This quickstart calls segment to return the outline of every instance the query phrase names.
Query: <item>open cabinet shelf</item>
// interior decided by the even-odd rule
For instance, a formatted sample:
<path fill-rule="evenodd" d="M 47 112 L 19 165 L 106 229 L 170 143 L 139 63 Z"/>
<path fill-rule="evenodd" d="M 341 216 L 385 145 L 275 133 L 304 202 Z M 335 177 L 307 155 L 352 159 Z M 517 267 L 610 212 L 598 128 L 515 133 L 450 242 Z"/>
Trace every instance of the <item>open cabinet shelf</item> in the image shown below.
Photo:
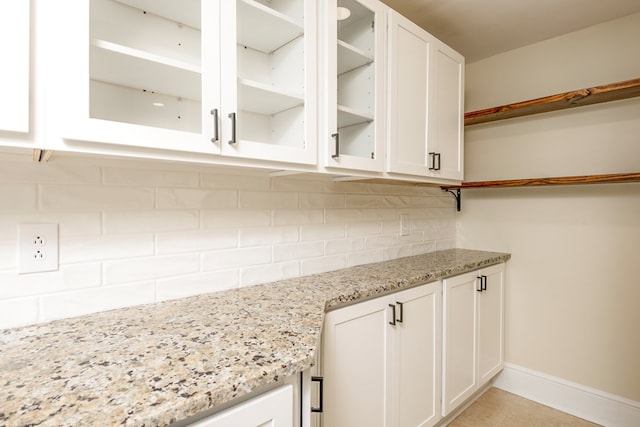
<path fill-rule="evenodd" d="M 466 126 L 547 112 L 618 100 L 640 96 L 640 78 L 628 80 L 605 85 L 566 92 L 530 100 L 465 113 L 463 122 Z"/>
<path fill-rule="evenodd" d="M 338 42 L 338 63 L 337 61 L 338 70 L 337 71 L 339 75 L 359 67 L 372 63 L 374 60 L 373 56 L 365 51 L 340 40 Z"/>
<path fill-rule="evenodd" d="M 304 27 L 302 22 L 298 22 L 294 19 L 253 0 L 242 0 L 237 3 L 237 10 L 239 26 L 238 31 L 238 43 L 266 53 L 270 53 L 304 34 Z M 257 28 L 264 28 L 269 31 L 256 31 Z"/>
<path fill-rule="evenodd" d="M 199 66 L 176 60 L 103 40 L 93 39 L 91 46 L 91 59 L 92 79 L 121 86 L 140 88 L 168 95 L 180 96 L 199 101 L 201 97 L 201 70 Z"/>

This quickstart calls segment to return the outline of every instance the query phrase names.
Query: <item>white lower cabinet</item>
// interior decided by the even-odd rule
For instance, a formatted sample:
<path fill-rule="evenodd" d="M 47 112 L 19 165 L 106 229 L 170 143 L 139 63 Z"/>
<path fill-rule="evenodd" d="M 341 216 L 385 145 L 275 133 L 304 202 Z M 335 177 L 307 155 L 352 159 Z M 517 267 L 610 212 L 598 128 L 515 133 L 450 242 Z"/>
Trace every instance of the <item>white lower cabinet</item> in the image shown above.
<path fill-rule="evenodd" d="M 232 407 L 224 411 L 189 425 L 193 427 L 293 427 L 293 402 L 294 400 L 293 385 L 287 384 Z"/>
<path fill-rule="evenodd" d="M 324 409 L 321 422 L 325 427 L 357 426 L 379 427 L 431 426 L 441 418 L 439 408 L 441 387 L 440 364 L 441 322 L 441 282 L 434 282 L 329 312 L 326 317 L 322 353 L 322 365 L 324 376 Z"/>
<path fill-rule="evenodd" d="M 442 412 L 443 416 L 448 415 L 501 370 L 504 362 L 503 317 L 505 263 L 503 263 L 443 280 L 443 371 Z"/>

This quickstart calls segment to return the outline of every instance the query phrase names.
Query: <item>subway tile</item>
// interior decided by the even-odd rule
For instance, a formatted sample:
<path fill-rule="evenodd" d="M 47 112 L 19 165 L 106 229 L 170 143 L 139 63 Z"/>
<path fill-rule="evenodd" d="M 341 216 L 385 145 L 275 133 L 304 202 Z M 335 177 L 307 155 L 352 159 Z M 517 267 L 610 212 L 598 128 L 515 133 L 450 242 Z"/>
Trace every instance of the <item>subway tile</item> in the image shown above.
<path fill-rule="evenodd" d="M 195 230 L 199 228 L 200 217 L 198 211 L 189 210 L 181 211 L 155 211 L 139 210 L 137 211 L 108 211 L 104 213 L 104 229 L 106 234 L 141 233 L 175 231 L 184 230 Z"/>
<path fill-rule="evenodd" d="M 10 299 L 6 300 L 0 300 L 0 330 L 15 327 L 33 324 L 38 322 L 39 318 L 39 300 L 37 296 L 34 297 Z"/>
<path fill-rule="evenodd" d="M 236 229 L 220 229 L 213 231 L 198 231 L 159 233 L 156 238 L 156 247 L 157 253 L 161 255 L 185 252 L 202 252 L 237 247 L 238 239 Z"/>
<path fill-rule="evenodd" d="M 383 260 L 390 260 L 410 256 L 411 254 L 411 245 L 403 245 L 401 246 L 396 246 L 383 248 Z"/>
<path fill-rule="evenodd" d="M 271 223 L 271 211 L 267 210 L 258 210 L 234 209 L 232 210 L 223 210 L 203 211 L 202 216 L 203 228 L 208 229 L 227 228 L 260 227 L 269 226 Z"/>
<path fill-rule="evenodd" d="M 288 244 L 273 246 L 273 262 L 280 262 L 314 257 L 318 257 L 324 255 L 324 246 L 322 242 L 318 241 L 311 242 L 307 242 Z"/>
<path fill-rule="evenodd" d="M 190 189 L 162 188 L 157 190 L 156 199 L 156 205 L 158 209 L 226 209 L 238 207 L 238 195 L 236 190 L 218 190 Z"/>
<path fill-rule="evenodd" d="M 26 210 L 34 210 L 38 208 L 38 185 L 34 184 L 0 183 L 0 199 L 2 202 L 0 205 L 0 212 L 8 212 Z"/>
<path fill-rule="evenodd" d="M 93 166 L 74 165 L 70 165 L 64 162 L 34 163 L 30 161 L 25 162 L 5 161 L 4 156 L 0 162 L 0 182 L 7 183 L 25 182 L 34 183 L 54 183 L 61 184 L 70 183 L 99 184 L 101 181 L 101 169 Z"/>
<path fill-rule="evenodd" d="M 150 256 L 154 254 L 155 247 L 154 234 L 139 234 L 131 235 L 125 234 L 123 235 L 89 236 L 78 236 L 61 238 L 59 243 L 60 263 L 65 264 L 83 262 L 91 262 L 130 257 Z"/>
<path fill-rule="evenodd" d="M 355 251 L 359 251 L 364 249 L 364 238 L 360 237 L 354 238 L 337 239 L 329 240 L 325 241 L 325 251 L 326 255 L 330 255 L 344 253 L 350 253 Z"/>
<path fill-rule="evenodd" d="M 381 199 L 379 195 L 374 195 L 346 194 L 346 208 L 377 208 L 381 207 Z"/>
<path fill-rule="evenodd" d="M 270 246 L 255 247 L 236 249 L 229 249 L 220 251 L 204 253 L 202 257 L 202 270 L 207 271 L 225 269 L 255 265 L 267 264 L 272 262 L 272 250 Z"/>
<path fill-rule="evenodd" d="M 374 249 L 362 251 L 355 252 L 346 254 L 346 266 L 348 267 L 383 261 L 383 249 L 379 248 L 380 249 Z"/>
<path fill-rule="evenodd" d="M 303 241 L 321 240 L 328 239 L 333 239 L 345 237 L 345 224 L 319 224 L 317 225 L 304 225 L 300 227 L 300 240 Z"/>
<path fill-rule="evenodd" d="M 266 283 L 296 277 L 300 275 L 300 266 L 298 261 L 291 262 L 287 262 L 242 268 L 240 272 L 240 286 L 249 286 L 262 283 Z"/>
<path fill-rule="evenodd" d="M 436 242 L 434 241 L 427 241 L 427 242 L 412 244 L 411 247 L 411 255 L 417 255 L 429 253 L 436 251 Z"/>
<path fill-rule="evenodd" d="M 174 278 L 158 280 L 156 286 L 156 297 L 158 301 L 187 297 L 207 293 L 237 288 L 239 284 L 239 274 L 237 269 L 202 273 Z"/>
<path fill-rule="evenodd" d="M 365 247 L 368 249 L 382 248 L 389 247 L 397 245 L 398 238 L 397 235 L 391 234 L 383 235 L 369 236 L 365 237 Z"/>
<path fill-rule="evenodd" d="M 394 218 L 396 219 L 381 222 L 381 233 L 386 234 L 399 234 L 400 232 L 400 222 L 399 218 Z"/>
<path fill-rule="evenodd" d="M 0 215 L 0 239 L 17 239 L 17 225 L 25 223 L 52 223 L 59 224 L 59 234 L 60 238 L 67 236 L 75 236 L 98 235 L 102 232 L 102 216 L 100 212 L 80 212 L 76 213 L 72 212 L 42 212 L 31 211 L 12 214 Z"/>
<path fill-rule="evenodd" d="M 81 264 L 61 265 L 58 271 L 26 274 L 17 274 L 15 270 L 10 270 L 0 271 L 0 299 L 16 298 L 63 291 L 99 286 L 101 283 L 101 267 L 99 263 L 83 263 Z"/>
<path fill-rule="evenodd" d="M 245 209 L 293 209 L 298 207 L 299 201 L 298 194 L 289 192 L 284 193 L 272 192 L 260 192 L 240 191 L 239 196 L 239 200 L 238 207 Z"/>
<path fill-rule="evenodd" d="M 295 225 L 322 224 L 324 220 L 324 214 L 322 210 L 310 210 L 303 209 L 299 210 L 277 210 L 273 212 L 273 225 L 277 226 L 288 225 Z"/>
<path fill-rule="evenodd" d="M 271 178 L 271 190 L 276 191 L 299 192 L 303 193 L 316 192 L 323 192 L 323 181 L 307 179 L 296 179 L 295 176 L 284 176 L 282 177 L 275 177 Z"/>
<path fill-rule="evenodd" d="M 104 284 L 109 285 L 118 284 L 163 278 L 194 273 L 200 271 L 200 258 L 199 254 L 187 254 L 185 255 L 163 256 L 140 258 L 136 258 L 117 261 L 109 261 L 104 263 Z"/>
<path fill-rule="evenodd" d="M 403 236 L 398 236 L 398 244 L 408 244 L 419 243 L 424 241 L 424 233 L 419 231 L 413 232 L 413 231 L 408 234 L 409 235 Z"/>
<path fill-rule="evenodd" d="M 155 196 L 153 188 L 147 188 L 86 185 L 42 185 L 40 195 L 40 205 L 43 210 L 78 210 L 101 209 L 125 209 L 129 210 L 150 209 L 154 207 Z"/>
<path fill-rule="evenodd" d="M 0 271 L 2 270 L 17 269 L 17 239 L 11 240 L 4 240 L 0 241 Z"/>
<path fill-rule="evenodd" d="M 324 192 L 335 193 L 349 193 L 370 194 L 375 193 L 374 186 L 369 184 L 361 183 L 350 181 L 334 181 L 323 184 Z"/>
<path fill-rule="evenodd" d="M 384 221 L 399 220 L 399 214 L 400 212 L 396 209 L 367 209 L 363 211 L 364 221 Z"/>
<path fill-rule="evenodd" d="M 364 219 L 364 215 L 363 210 L 359 209 L 325 209 L 325 223 L 329 224 L 334 223 L 349 223 L 362 221 Z"/>
<path fill-rule="evenodd" d="M 262 191 L 269 191 L 271 186 L 270 177 L 267 175 L 247 175 L 225 174 L 203 173 L 201 177 L 201 183 L 203 187 L 212 188 L 217 188 Z"/>
<path fill-rule="evenodd" d="M 68 317 L 76 316 L 119 308 L 141 304 L 152 303 L 155 299 L 155 286 L 153 281 L 140 282 L 117 286 L 107 286 L 42 296 L 40 304 L 41 312 L 41 321 L 46 321 Z"/>
<path fill-rule="evenodd" d="M 298 227 L 292 226 L 284 226 L 282 227 L 249 228 L 239 230 L 239 246 L 241 247 L 267 245 L 295 242 L 299 240 L 299 232 Z"/>
<path fill-rule="evenodd" d="M 336 255 L 333 255 L 309 259 L 300 260 L 300 269 L 302 275 L 307 275 L 330 271 L 341 269 L 346 267 L 346 258 L 344 254 L 340 254 Z"/>
<path fill-rule="evenodd" d="M 177 171 L 155 170 L 132 168 L 117 168 L 105 167 L 103 170 L 103 182 L 108 185 L 144 186 L 153 187 L 198 187 L 200 179 L 198 172 Z"/>
<path fill-rule="evenodd" d="M 300 207 L 304 209 L 315 209 L 319 208 L 330 209 L 346 208 L 346 198 L 344 194 L 315 193 L 300 193 Z"/>
<path fill-rule="evenodd" d="M 347 228 L 346 233 L 347 237 L 355 237 L 364 236 L 381 233 L 382 225 L 380 222 L 361 222 L 359 223 L 347 224 Z"/>
<path fill-rule="evenodd" d="M 410 202 L 410 196 L 402 195 L 392 195 L 386 194 L 381 197 L 381 206 L 386 208 L 387 207 L 403 208 L 412 206 Z"/>

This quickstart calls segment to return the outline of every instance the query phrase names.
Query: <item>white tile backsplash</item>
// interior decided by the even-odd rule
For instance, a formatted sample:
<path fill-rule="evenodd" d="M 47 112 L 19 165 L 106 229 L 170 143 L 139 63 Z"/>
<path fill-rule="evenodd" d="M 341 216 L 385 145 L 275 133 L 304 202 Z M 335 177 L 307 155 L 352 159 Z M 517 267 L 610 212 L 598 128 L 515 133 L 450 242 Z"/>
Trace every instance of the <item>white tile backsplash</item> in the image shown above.
<path fill-rule="evenodd" d="M 9 212 L 13 211 L 30 210 L 37 208 L 38 198 L 38 186 L 34 184 L 14 183 L 0 183 L 0 199 L 2 202 L 3 209 Z"/>
<path fill-rule="evenodd" d="M 33 164 L 29 154 L 0 153 L 0 329 L 133 305 L 189 296 L 326 271 L 453 247 L 455 240 L 455 211 L 453 199 L 438 188 L 341 182 L 334 182 L 328 177 L 313 175 L 271 176 L 263 171 L 186 165 L 126 159 L 81 158 L 55 153 L 49 163 Z M 17 223 L 59 223 L 60 237 L 60 271 L 22 275 L 16 274 L 16 245 Z M 401 213 L 410 215 L 411 232 L 409 236 L 400 236 L 399 217 Z"/>

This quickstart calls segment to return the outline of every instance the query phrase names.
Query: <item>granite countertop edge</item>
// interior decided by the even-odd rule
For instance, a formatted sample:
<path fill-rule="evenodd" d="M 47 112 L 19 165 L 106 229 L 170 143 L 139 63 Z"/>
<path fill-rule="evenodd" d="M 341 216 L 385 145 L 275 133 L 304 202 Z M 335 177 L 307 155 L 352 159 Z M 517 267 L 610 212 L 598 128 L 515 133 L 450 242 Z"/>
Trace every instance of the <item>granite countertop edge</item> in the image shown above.
<path fill-rule="evenodd" d="M 319 341 L 325 312 L 361 301 L 507 261 L 511 254 L 463 249 L 451 249 L 258 285 L 150 304 L 119 309 L 19 328 L 0 330 L 0 426 L 47 425 L 63 426 L 82 425 L 164 426 L 214 408 L 281 381 L 312 366 Z"/>

